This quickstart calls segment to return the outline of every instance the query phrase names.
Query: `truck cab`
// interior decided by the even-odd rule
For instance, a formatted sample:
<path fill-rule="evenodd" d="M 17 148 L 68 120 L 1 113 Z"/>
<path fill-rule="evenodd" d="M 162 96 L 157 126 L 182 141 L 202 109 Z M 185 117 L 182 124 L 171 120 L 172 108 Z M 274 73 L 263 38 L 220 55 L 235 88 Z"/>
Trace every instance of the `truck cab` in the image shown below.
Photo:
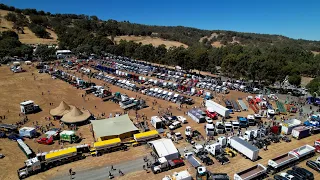
<path fill-rule="evenodd" d="M 254 115 L 248 115 L 247 118 L 249 127 L 250 126 L 255 126 L 256 124 L 255 118 Z"/>
<path fill-rule="evenodd" d="M 225 128 L 226 132 L 231 132 L 232 130 L 232 126 L 231 122 L 225 122 L 224 126 L 225 124 Z"/>
<path fill-rule="evenodd" d="M 246 141 L 252 141 L 254 137 L 254 132 L 250 130 L 246 131 L 245 130 L 244 136 L 243 136 Z"/>
<path fill-rule="evenodd" d="M 218 134 L 224 134 L 225 132 L 225 127 L 222 122 L 217 122 L 216 125 L 216 130 Z"/>
<path fill-rule="evenodd" d="M 207 111 L 206 109 L 206 114 L 208 117 L 213 119 L 217 119 L 218 116 L 217 113 L 212 110 L 208 109 Z"/>
<path fill-rule="evenodd" d="M 247 118 L 238 116 L 237 118 L 239 122 L 240 128 L 244 128 L 248 127 L 248 122 Z"/>
<path fill-rule="evenodd" d="M 25 162 L 25 166 L 21 168 L 17 171 L 19 178 L 23 179 L 26 178 L 31 175 L 37 172 L 41 171 L 42 167 L 41 168 L 41 163 L 37 157 L 34 157 L 34 158 L 26 160 Z"/>
<path fill-rule="evenodd" d="M 240 127 L 240 125 L 238 121 L 231 121 L 232 126 L 233 130 L 238 130 Z"/>
<path fill-rule="evenodd" d="M 185 135 L 191 137 L 192 137 L 192 128 L 189 126 L 187 126 L 185 130 Z"/>
<path fill-rule="evenodd" d="M 207 123 L 205 127 L 206 135 L 209 136 L 215 136 L 217 134 L 214 124 L 211 124 Z"/>
<path fill-rule="evenodd" d="M 213 156 L 215 156 L 221 153 L 221 149 L 222 149 L 221 145 L 218 143 L 213 143 L 215 144 L 207 145 L 205 146 L 205 150 L 210 154 Z"/>

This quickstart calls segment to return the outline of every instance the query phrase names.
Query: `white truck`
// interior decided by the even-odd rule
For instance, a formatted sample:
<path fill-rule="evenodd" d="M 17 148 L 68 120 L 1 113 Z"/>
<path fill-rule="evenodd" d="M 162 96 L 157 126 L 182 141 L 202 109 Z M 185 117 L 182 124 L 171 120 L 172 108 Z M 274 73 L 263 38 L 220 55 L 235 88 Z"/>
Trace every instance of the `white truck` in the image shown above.
<path fill-rule="evenodd" d="M 22 138 L 23 137 L 33 138 L 38 136 L 38 134 L 35 128 L 31 127 L 21 127 L 23 128 L 19 129 L 19 134 Z"/>
<path fill-rule="evenodd" d="M 232 129 L 232 125 L 231 122 L 225 122 L 224 126 L 225 124 L 225 131 L 227 132 L 231 132 L 233 128 Z"/>
<path fill-rule="evenodd" d="M 214 124 L 209 124 L 207 123 L 205 127 L 206 135 L 209 136 L 215 136 L 217 134 Z"/>
<path fill-rule="evenodd" d="M 301 161 L 307 158 L 314 156 L 315 152 L 315 148 L 312 146 L 308 145 L 304 145 L 285 154 L 279 156 L 268 161 L 268 171 L 272 171 L 273 174 L 278 172 L 284 169 L 294 166 L 296 163 Z"/>
<path fill-rule="evenodd" d="M 177 118 L 181 123 L 186 124 L 187 123 L 187 119 L 183 116 L 177 116 Z"/>
<path fill-rule="evenodd" d="M 206 107 L 211 109 L 215 112 L 216 112 L 220 115 L 227 118 L 230 116 L 230 110 L 227 108 L 211 100 L 206 100 L 206 104 L 205 102 Z"/>
<path fill-rule="evenodd" d="M 218 143 L 213 143 L 215 144 L 206 145 L 204 148 L 207 152 L 213 156 L 215 156 L 219 154 L 221 154 L 222 146 Z"/>
<path fill-rule="evenodd" d="M 259 149 L 256 147 L 252 145 L 246 141 L 238 137 L 228 137 L 228 145 L 233 149 L 234 149 L 248 158 L 252 161 L 254 161 L 258 159 L 259 155 Z"/>
<path fill-rule="evenodd" d="M 281 134 L 290 135 L 293 129 L 293 128 L 297 127 L 301 125 L 301 121 L 296 119 L 292 119 L 285 121 L 281 124 L 279 125 L 283 126 L 281 128 Z"/>
<path fill-rule="evenodd" d="M 234 180 L 252 180 L 262 178 L 267 175 L 267 168 L 260 164 L 258 164 L 248 169 L 242 171 L 235 174 L 234 175 Z"/>

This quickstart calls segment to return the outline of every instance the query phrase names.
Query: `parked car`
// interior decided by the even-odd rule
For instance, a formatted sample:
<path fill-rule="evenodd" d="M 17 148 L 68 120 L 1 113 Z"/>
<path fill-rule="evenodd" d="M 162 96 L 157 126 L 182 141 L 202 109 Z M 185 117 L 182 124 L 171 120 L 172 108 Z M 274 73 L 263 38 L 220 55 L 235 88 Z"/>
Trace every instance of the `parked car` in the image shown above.
<path fill-rule="evenodd" d="M 309 171 L 304 168 L 299 167 L 295 166 L 292 168 L 292 169 L 297 172 L 299 172 L 299 173 L 304 175 L 308 180 L 313 180 L 314 178 L 314 174 L 313 173 Z"/>
<path fill-rule="evenodd" d="M 308 160 L 306 163 L 307 166 L 314 170 L 318 172 L 320 172 L 320 163 L 314 162 L 316 161 Z"/>

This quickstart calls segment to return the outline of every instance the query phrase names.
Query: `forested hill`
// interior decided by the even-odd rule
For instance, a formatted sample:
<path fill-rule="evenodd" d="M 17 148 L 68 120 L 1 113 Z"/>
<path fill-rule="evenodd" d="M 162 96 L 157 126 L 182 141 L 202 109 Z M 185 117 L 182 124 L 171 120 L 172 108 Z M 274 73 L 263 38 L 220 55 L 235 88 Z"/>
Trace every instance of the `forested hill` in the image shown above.
<path fill-rule="evenodd" d="M 0 38 L 0 59 L 6 56 L 26 56 L 30 57 L 35 56 L 47 61 L 54 57 L 55 49 L 45 45 L 38 46 L 34 54 L 32 48 L 22 42 L 20 37 L 27 29 L 40 39 L 52 38 L 56 35 L 59 49 L 69 49 L 81 58 L 85 58 L 92 53 L 98 55 L 109 53 L 167 65 L 177 65 L 187 70 L 194 69 L 202 71 L 216 72 L 219 65 L 223 74 L 230 77 L 264 81 L 271 84 L 277 81 L 282 82 L 287 75 L 294 85 L 300 85 L 301 75 L 316 77 L 320 76 L 320 55 L 315 55 L 320 49 L 320 41 L 297 40 L 282 36 L 216 30 L 212 31 L 180 26 L 173 27 L 163 26 L 151 26 L 132 23 L 127 21 L 121 22 L 113 20 L 102 21 L 97 16 L 92 16 L 69 14 L 54 14 L 34 9 L 19 9 L 0 4 L 0 11 L 6 11 L 6 15 L 0 19 L 10 23 L 13 31 L 1 29 Z M 179 46 L 169 48 L 161 44 L 169 41 L 169 45 L 175 44 Z M 119 39 L 125 38 L 125 41 Z"/>
<path fill-rule="evenodd" d="M 237 43 L 241 45 L 260 47 L 272 45 L 280 45 L 278 46 L 293 45 L 311 51 L 320 52 L 320 41 L 296 40 L 284 36 L 276 35 L 260 34 L 218 30 L 203 30 L 189 27 L 177 26 L 154 26 L 132 23 L 128 21 L 119 22 L 114 20 L 102 21 L 95 16 L 91 16 L 71 14 L 52 14 L 49 12 L 39 11 L 35 9 L 20 9 L 2 4 L 0 4 L 0 9 L 4 10 L 13 11 L 4 18 L 13 22 L 13 28 L 19 33 L 23 33 L 24 27 L 28 27 L 38 38 L 50 38 L 49 30 L 53 30 L 57 34 L 62 45 L 70 48 L 71 49 L 77 47 L 78 44 L 73 44 L 69 38 L 65 38 L 62 32 L 64 32 L 68 27 L 79 32 L 79 36 L 86 34 L 86 36 L 111 36 L 112 38 L 123 35 L 134 36 L 151 36 L 173 41 L 177 41 L 190 46 L 196 45 L 200 43 L 210 46 L 218 47 Z M 80 41 L 76 41 L 73 43 L 77 43 Z"/>

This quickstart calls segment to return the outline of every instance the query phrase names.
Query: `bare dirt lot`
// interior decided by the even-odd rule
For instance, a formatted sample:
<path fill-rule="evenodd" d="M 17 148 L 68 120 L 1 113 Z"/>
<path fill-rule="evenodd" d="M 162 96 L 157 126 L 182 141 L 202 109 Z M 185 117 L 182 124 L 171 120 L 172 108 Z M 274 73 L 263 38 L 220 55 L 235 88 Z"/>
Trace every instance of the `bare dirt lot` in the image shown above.
<path fill-rule="evenodd" d="M 155 37 L 145 36 L 117 36 L 116 38 L 115 36 L 115 41 L 118 42 L 121 40 L 133 41 L 137 43 L 141 43 L 144 45 L 151 44 L 156 47 L 162 44 L 166 45 L 167 50 L 168 49 L 171 47 L 178 47 L 182 46 L 186 48 L 188 47 L 187 45 L 180 42 L 167 40 Z"/>
<path fill-rule="evenodd" d="M 29 121 L 25 126 L 32 126 L 32 123 L 38 121 L 42 126 L 50 123 L 44 118 L 49 116 L 49 110 L 59 105 L 62 100 L 69 104 L 82 108 L 87 109 L 96 116 L 101 113 L 110 114 L 108 113 L 122 112 L 118 104 L 111 102 L 103 102 L 98 98 L 92 95 L 88 95 L 84 100 L 81 96 L 85 91 L 73 87 L 67 83 L 57 79 L 53 79 L 47 74 L 39 74 L 35 68 L 27 66 L 22 66 L 28 72 L 13 74 L 6 65 L 0 68 L 0 97 L 2 101 L 0 104 L 0 116 L 6 115 L 6 119 L 1 123 L 14 123 L 21 120 L 19 105 L 23 100 L 32 100 L 41 107 L 42 111 L 35 114 L 28 115 Z M 107 154 L 97 158 L 89 157 L 83 160 L 71 163 L 51 169 L 43 173 L 30 177 L 30 179 L 46 179 L 61 174 L 65 174 L 69 168 L 73 168 L 78 171 L 93 168 L 99 167 L 135 159 L 140 158 L 152 151 L 144 146 L 130 147 L 128 151 L 120 151 Z M 226 172 L 232 177 L 234 173 L 247 168 L 259 162 L 266 166 L 267 160 L 289 151 L 296 147 L 306 144 L 313 144 L 314 139 L 319 139 L 319 136 L 313 136 L 298 141 L 294 140 L 289 144 L 284 143 L 274 144 L 268 147 L 268 151 L 261 151 L 260 155 L 262 159 L 256 162 L 252 162 L 240 156 L 230 159 L 232 163 L 222 166 L 214 160 L 215 164 L 208 168 L 213 172 Z M 5 139 L 0 139 L 0 153 L 7 156 L 0 160 L 0 179 L 17 179 L 16 170 L 22 166 L 26 157 L 19 148 L 16 142 Z M 149 120 L 151 116 L 157 115 L 159 111 L 167 108 L 171 105 L 171 110 L 174 115 L 183 115 L 187 110 L 186 106 L 180 111 L 176 109 L 177 105 L 163 100 L 157 100 L 157 104 L 154 111 L 149 107 L 139 111 L 140 114 L 145 113 Z M 180 168 L 156 175 L 148 174 L 144 171 L 140 171 L 129 174 L 118 179 L 160 179 L 165 175 L 171 175 L 173 172 L 188 169 L 193 173 L 195 172 L 186 161 L 186 166 Z M 44 152 L 61 148 L 56 141 L 54 145 L 41 145 L 26 138 L 25 142 L 36 152 L 40 151 Z M 150 97 L 109 85 L 112 92 L 118 92 L 125 93 L 129 96 L 134 97 L 137 95 L 147 100 L 147 104 L 151 106 L 154 99 Z M 93 143 L 93 138 L 89 129 L 89 125 L 79 127 L 77 133 L 81 133 L 84 140 L 80 143 Z M 179 131 L 183 134 L 186 125 L 188 125 L 204 134 L 203 124 L 198 124 L 188 118 L 189 123 L 175 131 Z M 243 98 L 249 94 L 233 91 L 225 97 L 233 99 L 240 97 Z M 232 119 L 239 115 L 245 116 L 249 113 L 253 113 L 251 109 L 247 112 L 235 113 Z M 200 107 L 202 99 L 197 96 L 195 106 Z M 130 110 L 129 115 L 134 122 L 135 112 Z M 99 80 L 91 79 L 101 86 L 105 83 Z M 184 147 L 186 144 L 183 140 L 176 147 Z M 60 127 L 59 122 L 51 120 L 56 127 Z M 73 146 L 65 143 L 64 147 Z M 48 104 L 53 102 L 53 107 Z M 76 76 L 81 76 L 77 72 Z M 192 107 L 188 105 L 188 110 Z M 35 76 L 31 75 L 33 71 Z M 221 99 L 221 95 L 217 96 Z"/>

